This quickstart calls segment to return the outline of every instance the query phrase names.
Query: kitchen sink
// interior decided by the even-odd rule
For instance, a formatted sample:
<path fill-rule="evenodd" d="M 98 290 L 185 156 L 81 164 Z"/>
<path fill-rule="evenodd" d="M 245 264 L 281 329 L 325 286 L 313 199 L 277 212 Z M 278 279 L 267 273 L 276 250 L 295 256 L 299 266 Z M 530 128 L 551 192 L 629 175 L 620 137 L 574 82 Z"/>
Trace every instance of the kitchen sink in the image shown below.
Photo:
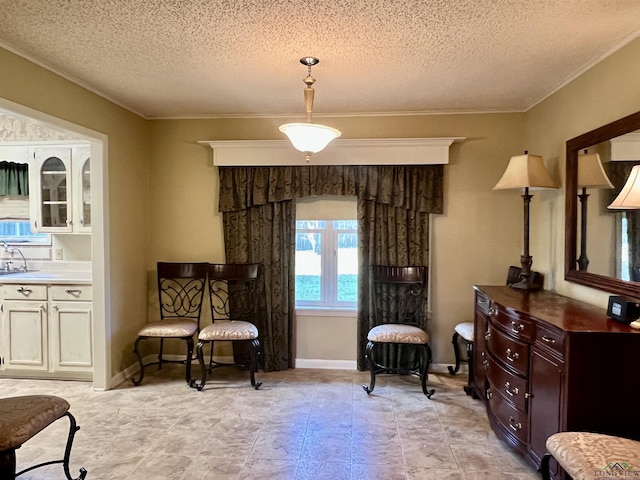
<path fill-rule="evenodd" d="M 21 274 L 35 272 L 38 270 L 28 270 L 24 271 L 20 270 L 8 270 L 10 271 L 4 270 L 0 270 L 0 276 L 12 275 L 17 274 Z"/>

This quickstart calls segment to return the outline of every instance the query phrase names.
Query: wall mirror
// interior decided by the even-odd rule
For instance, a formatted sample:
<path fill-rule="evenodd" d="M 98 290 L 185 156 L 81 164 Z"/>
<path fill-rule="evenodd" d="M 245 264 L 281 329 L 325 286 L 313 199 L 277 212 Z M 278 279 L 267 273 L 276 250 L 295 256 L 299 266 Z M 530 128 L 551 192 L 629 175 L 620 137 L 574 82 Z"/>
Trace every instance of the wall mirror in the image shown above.
<path fill-rule="evenodd" d="M 640 111 L 572 139 L 566 142 L 565 241 L 565 280 L 617 294 L 640 298 L 640 210 L 612 210 L 606 209 L 624 183 L 632 166 L 640 162 L 640 156 L 635 152 L 640 151 Z M 586 151 L 589 155 L 597 152 L 614 188 L 587 188 L 587 212 L 583 224 L 583 201 L 578 197 L 582 191 L 578 183 L 579 156 Z M 577 263 L 586 251 L 587 262 Z"/>

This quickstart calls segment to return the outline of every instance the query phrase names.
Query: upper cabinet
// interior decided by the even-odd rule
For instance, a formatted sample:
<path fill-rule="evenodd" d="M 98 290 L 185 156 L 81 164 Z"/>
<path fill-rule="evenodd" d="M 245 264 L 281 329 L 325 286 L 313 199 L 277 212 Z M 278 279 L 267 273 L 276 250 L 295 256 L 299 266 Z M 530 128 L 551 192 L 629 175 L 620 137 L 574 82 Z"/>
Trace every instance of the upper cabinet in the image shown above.
<path fill-rule="evenodd" d="M 90 209 L 91 201 L 90 178 L 90 151 L 88 146 L 44 146 L 33 148 L 33 158 L 29 171 L 31 220 L 34 231 L 52 233 L 91 233 L 91 214 Z"/>

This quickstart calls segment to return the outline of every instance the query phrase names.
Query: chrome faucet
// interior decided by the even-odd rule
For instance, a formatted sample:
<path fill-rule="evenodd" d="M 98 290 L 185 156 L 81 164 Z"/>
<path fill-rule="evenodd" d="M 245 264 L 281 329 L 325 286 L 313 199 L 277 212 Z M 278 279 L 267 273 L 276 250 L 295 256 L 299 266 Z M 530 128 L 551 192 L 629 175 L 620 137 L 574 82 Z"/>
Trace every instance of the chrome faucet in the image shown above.
<path fill-rule="evenodd" d="M 5 251 L 11 255 L 11 260 L 3 262 L 1 269 L 3 271 L 10 272 L 13 261 L 12 261 L 15 253 L 17 252 L 20 256 L 22 260 L 22 264 L 17 268 L 18 271 L 25 272 L 27 271 L 27 264 L 26 259 L 20 249 L 16 247 L 10 248 L 6 241 L 2 240 L 0 243 Z"/>

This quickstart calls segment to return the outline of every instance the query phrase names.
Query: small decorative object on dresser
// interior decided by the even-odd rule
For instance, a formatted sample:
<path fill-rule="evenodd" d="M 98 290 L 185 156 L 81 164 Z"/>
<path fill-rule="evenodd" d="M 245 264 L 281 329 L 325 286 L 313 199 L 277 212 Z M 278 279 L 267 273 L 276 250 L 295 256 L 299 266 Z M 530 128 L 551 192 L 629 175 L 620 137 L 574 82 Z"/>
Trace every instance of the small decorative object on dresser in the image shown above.
<path fill-rule="evenodd" d="M 476 286 L 474 361 L 475 368 L 472 388 L 485 403 L 492 428 L 500 438 L 524 455 L 526 460 L 538 468 L 546 452 L 546 439 L 555 433 L 566 431 L 591 431 L 640 440 L 640 412 L 637 408 L 636 386 L 633 379 L 636 374 L 637 354 L 640 349 L 640 331 L 609 318 L 604 309 L 546 291 L 524 291 L 502 286 Z M 551 472 L 554 479 L 565 478 L 562 471 Z"/>

